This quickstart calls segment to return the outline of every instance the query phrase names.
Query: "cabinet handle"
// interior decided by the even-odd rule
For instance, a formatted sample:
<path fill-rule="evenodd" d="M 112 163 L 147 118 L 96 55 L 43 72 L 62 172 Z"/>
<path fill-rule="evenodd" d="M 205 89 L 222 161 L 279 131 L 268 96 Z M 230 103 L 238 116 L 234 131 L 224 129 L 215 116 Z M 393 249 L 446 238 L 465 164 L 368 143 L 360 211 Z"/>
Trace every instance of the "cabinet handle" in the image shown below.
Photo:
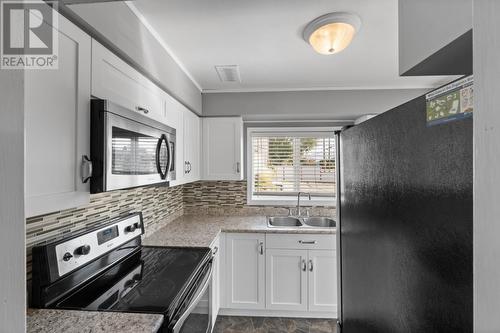
<path fill-rule="evenodd" d="M 264 246 L 263 242 L 260 242 L 259 245 L 259 251 L 260 255 L 263 255 L 264 253 Z"/>
<path fill-rule="evenodd" d="M 191 162 L 188 162 L 189 168 L 189 172 L 188 170 L 189 174 L 192 170 L 192 167 Z"/>
<path fill-rule="evenodd" d="M 302 271 L 304 271 L 304 273 L 307 269 L 306 264 L 306 260 L 302 259 Z"/>
<path fill-rule="evenodd" d="M 142 112 L 145 114 L 148 114 L 149 112 L 149 110 L 145 108 L 138 106 L 136 108 L 137 111 Z"/>
<path fill-rule="evenodd" d="M 237 162 L 236 165 L 237 173 L 240 173 L 240 162 Z"/>
<path fill-rule="evenodd" d="M 316 244 L 316 241 L 314 240 L 310 241 L 306 241 L 300 240 L 298 242 L 301 244 Z"/>
<path fill-rule="evenodd" d="M 309 260 L 309 271 L 312 272 L 314 267 L 313 266 L 313 261 L 311 260 Z"/>
<path fill-rule="evenodd" d="M 213 255 L 217 254 L 218 250 L 218 247 L 214 247 L 212 251 L 212 255 Z"/>
<path fill-rule="evenodd" d="M 82 183 L 87 183 L 92 176 L 93 172 L 93 167 L 92 162 L 87 155 L 82 155 L 81 170 L 81 177 Z"/>

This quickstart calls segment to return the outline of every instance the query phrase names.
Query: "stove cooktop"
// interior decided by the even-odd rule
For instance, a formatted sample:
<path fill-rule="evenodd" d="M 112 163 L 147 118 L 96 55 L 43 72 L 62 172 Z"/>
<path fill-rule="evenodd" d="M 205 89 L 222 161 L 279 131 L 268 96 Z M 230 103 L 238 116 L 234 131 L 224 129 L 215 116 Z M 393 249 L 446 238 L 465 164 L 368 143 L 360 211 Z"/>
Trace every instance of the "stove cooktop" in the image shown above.
<path fill-rule="evenodd" d="M 138 252 L 111 267 L 88 283 L 54 305 L 55 308 L 100 311 L 140 312 L 155 313 L 160 313 L 170 316 L 186 291 L 185 289 L 202 269 L 200 269 L 210 256 L 210 248 L 172 248 L 143 246 Z"/>

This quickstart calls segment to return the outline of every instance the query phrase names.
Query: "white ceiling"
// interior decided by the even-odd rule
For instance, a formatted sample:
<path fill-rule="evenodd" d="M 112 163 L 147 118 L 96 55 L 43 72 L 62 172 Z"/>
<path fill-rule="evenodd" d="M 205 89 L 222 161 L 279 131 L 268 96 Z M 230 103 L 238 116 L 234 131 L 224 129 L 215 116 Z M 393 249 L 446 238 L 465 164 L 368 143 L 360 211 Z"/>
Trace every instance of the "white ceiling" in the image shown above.
<path fill-rule="evenodd" d="M 428 88 L 439 86 L 451 79 L 446 77 L 398 77 L 398 0 L 137 0 L 132 2 L 132 9 L 141 14 L 161 41 L 179 61 L 204 92 L 233 91 L 269 91 L 292 90 Z M 334 11 L 350 11 L 358 14 L 362 20 L 362 27 L 352 43 L 346 50 L 335 55 L 327 56 L 316 54 L 301 37 L 302 29 L 308 22 L 321 15 Z M 239 65 L 242 83 L 220 83 L 214 65 Z"/>

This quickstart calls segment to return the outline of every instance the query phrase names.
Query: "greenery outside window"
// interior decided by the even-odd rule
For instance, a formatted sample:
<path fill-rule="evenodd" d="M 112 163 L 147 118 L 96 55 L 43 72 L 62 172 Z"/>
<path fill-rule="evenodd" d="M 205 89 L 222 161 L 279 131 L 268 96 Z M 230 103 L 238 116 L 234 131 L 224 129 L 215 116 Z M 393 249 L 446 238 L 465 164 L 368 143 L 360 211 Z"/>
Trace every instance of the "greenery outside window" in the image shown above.
<path fill-rule="evenodd" d="M 313 202 L 304 204 L 331 206 L 335 204 L 336 186 L 336 152 L 334 132 L 334 128 L 249 128 L 247 135 L 247 151 L 248 173 L 247 177 L 248 189 L 247 202 L 251 205 L 271 205 L 284 204 L 289 205 L 296 204 L 298 192 L 306 192 L 311 194 Z"/>

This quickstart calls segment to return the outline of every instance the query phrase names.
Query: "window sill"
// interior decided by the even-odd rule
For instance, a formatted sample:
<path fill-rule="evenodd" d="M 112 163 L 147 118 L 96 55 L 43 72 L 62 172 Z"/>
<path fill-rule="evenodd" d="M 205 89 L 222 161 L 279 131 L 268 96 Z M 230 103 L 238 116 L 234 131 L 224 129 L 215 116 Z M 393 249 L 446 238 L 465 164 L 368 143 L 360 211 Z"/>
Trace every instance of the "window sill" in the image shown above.
<path fill-rule="evenodd" d="M 297 197 L 284 198 L 279 196 L 269 196 L 264 198 L 247 198 L 247 205 L 252 206 L 268 206 L 291 207 L 295 207 L 297 204 Z M 336 199 L 330 199 L 332 200 L 324 199 L 315 199 L 309 200 L 305 197 L 301 197 L 301 206 L 306 207 L 336 207 Z"/>

